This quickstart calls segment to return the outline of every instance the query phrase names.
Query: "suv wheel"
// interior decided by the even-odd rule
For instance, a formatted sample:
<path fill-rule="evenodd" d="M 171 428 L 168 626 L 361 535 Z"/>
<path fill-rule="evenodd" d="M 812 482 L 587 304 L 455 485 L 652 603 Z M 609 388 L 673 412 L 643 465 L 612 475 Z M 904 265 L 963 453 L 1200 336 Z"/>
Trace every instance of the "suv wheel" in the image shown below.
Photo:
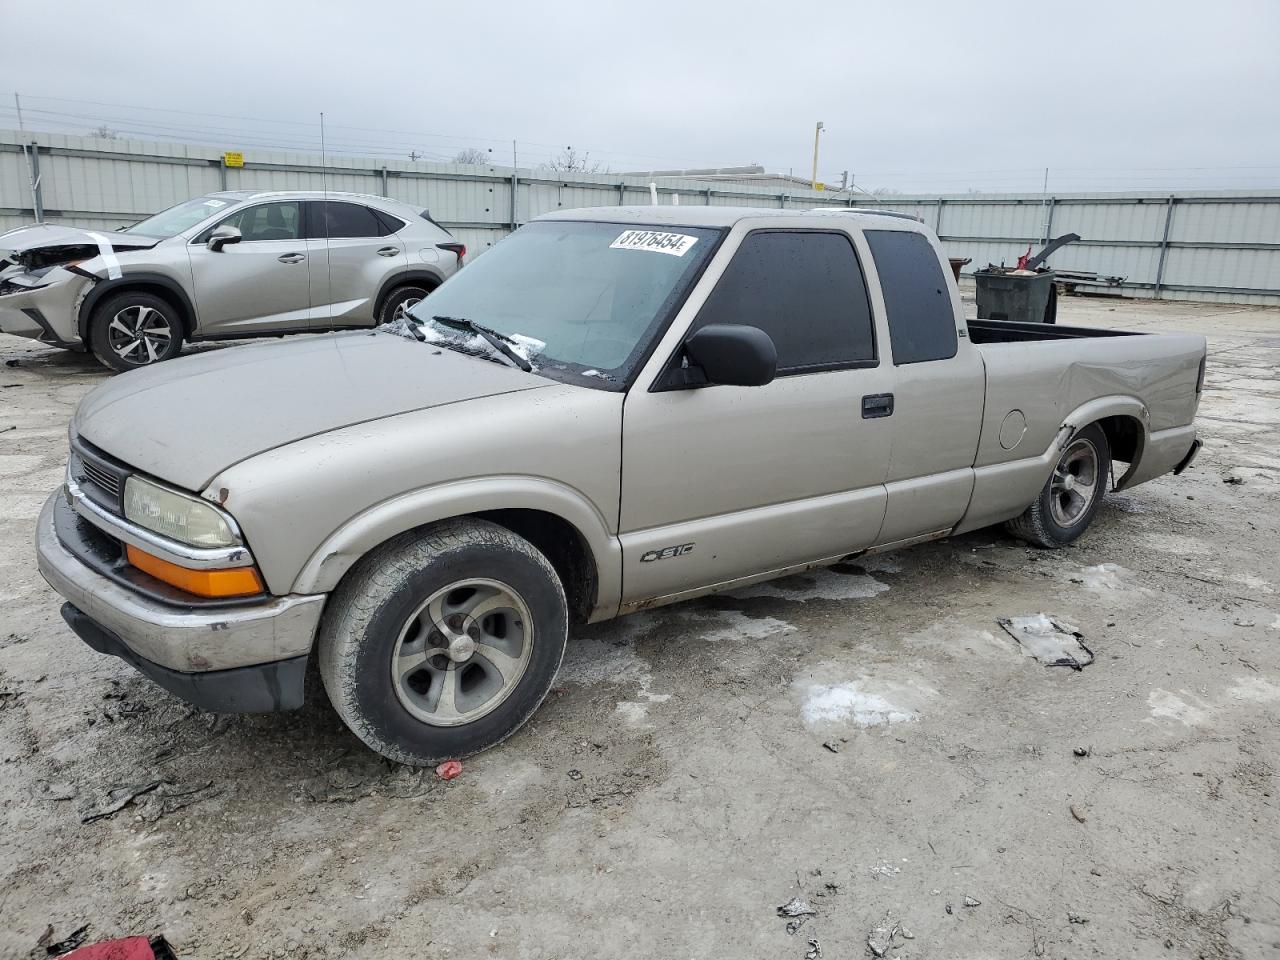
<path fill-rule="evenodd" d="M 457 519 L 393 539 L 360 562 L 342 582 L 332 597 L 319 638 L 319 669 L 330 700 L 348 727 L 373 750 L 395 761 L 420 766 L 472 754 L 496 745 L 520 728 L 546 696 L 561 662 L 567 637 L 567 606 L 561 582 L 549 560 L 527 541 L 493 522 Z"/>
<path fill-rule="evenodd" d="M 378 318 L 380 324 L 390 323 L 404 318 L 408 309 L 415 305 L 427 296 L 430 291 L 421 286 L 404 286 L 396 289 L 390 293 L 384 302 Z"/>
<path fill-rule="evenodd" d="M 117 371 L 126 371 L 169 359 L 180 352 L 182 344 L 182 328 L 177 311 L 170 302 L 152 294 L 143 292 L 125 292 L 106 299 L 95 309 L 90 322 L 90 345 L 94 354 L 103 364 Z"/>
<path fill-rule="evenodd" d="M 1046 548 L 1064 547 L 1081 536 L 1095 515 L 1104 495 L 1111 463 L 1109 445 L 1104 432 L 1096 422 L 1080 430 L 1068 442 L 1039 497 L 1022 515 L 1007 523 L 1007 529 L 1016 536 L 1034 545 Z"/>

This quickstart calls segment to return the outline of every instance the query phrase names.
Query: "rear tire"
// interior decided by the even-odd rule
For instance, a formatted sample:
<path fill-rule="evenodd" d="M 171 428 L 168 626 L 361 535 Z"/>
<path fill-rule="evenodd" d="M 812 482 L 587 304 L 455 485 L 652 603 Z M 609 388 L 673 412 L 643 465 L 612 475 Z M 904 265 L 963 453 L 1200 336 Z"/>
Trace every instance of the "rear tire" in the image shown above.
<path fill-rule="evenodd" d="M 1048 549 L 1061 548 L 1076 540 L 1088 527 L 1099 507 L 1106 489 L 1111 464 L 1109 444 L 1102 428 L 1096 422 L 1076 432 L 1067 443 L 1052 474 L 1034 503 L 1020 516 L 1005 523 L 1009 532 L 1033 545 Z"/>
<path fill-rule="evenodd" d="M 415 285 L 398 287 L 389 294 L 383 304 L 378 317 L 378 324 L 390 323 L 402 318 L 406 310 L 419 302 L 431 292 L 423 286 Z"/>
<path fill-rule="evenodd" d="M 454 520 L 395 538 L 353 567 L 329 601 L 319 639 L 319 670 L 331 702 L 348 727 L 370 748 L 396 762 L 422 766 L 473 754 L 498 744 L 522 726 L 544 699 L 559 667 L 567 639 L 568 610 L 561 582 L 549 560 L 526 540 L 487 520 Z"/>
<path fill-rule="evenodd" d="M 99 361 L 113 370 L 124 372 L 170 359 L 182 350 L 183 328 L 178 310 L 168 301 L 151 293 L 132 291 L 110 296 L 97 306 L 90 319 L 89 330 L 90 348 Z"/>

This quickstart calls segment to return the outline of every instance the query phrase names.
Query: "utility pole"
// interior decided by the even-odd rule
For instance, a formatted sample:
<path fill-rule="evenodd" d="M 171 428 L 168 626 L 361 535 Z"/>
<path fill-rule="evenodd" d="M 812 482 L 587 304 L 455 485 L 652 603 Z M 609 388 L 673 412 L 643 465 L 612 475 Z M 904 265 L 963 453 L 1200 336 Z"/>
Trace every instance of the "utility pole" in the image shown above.
<path fill-rule="evenodd" d="M 846 170 L 841 173 L 841 190 L 843 191 L 848 188 L 849 176 L 849 172 Z"/>
<path fill-rule="evenodd" d="M 33 212 L 37 223 L 43 222 L 43 211 L 39 191 L 39 184 L 34 172 L 31 156 L 28 145 L 25 141 L 25 131 L 19 95 L 16 91 L 14 97 L 22 149 L 27 168 L 29 187 L 32 196 Z"/>
<path fill-rule="evenodd" d="M 811 185 L 814 190 L 818 189 L 817 173 L 819 149 L 819 137 L 825 125 L 821 122 L 816 123 L 815 131 Z"/>

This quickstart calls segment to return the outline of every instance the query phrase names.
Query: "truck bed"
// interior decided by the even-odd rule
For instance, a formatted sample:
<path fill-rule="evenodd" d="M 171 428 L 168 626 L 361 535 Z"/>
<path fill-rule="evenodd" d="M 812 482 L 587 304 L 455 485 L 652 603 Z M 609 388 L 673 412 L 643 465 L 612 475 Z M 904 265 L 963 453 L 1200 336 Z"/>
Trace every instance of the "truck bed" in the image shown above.
<path fill-rule="evenodd" d="M 1135 336 L 1142 336 L 1139 332 L 1091 328 L 1062 326 L 1053 324 L 1034 323 L 981 319 L 966 319 L 971 342 L 978 344 L 1030 342 L 1036 341 Z"/>

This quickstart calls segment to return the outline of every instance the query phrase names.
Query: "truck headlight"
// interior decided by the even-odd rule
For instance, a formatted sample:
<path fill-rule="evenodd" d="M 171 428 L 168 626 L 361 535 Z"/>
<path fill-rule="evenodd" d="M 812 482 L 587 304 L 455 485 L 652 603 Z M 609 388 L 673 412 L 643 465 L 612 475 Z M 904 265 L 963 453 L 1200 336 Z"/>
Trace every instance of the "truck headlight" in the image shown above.
<path fill-rule="evenodd" d="M 194 496 L 182 494 L 134 475 L 127 478 L 125 486 L 124 513 L 127 519 L 151 531 L 189 545 L 203 547 L 225 547 L 239 544 L 239 539 L 225 515 L 215 507 Z"/>

